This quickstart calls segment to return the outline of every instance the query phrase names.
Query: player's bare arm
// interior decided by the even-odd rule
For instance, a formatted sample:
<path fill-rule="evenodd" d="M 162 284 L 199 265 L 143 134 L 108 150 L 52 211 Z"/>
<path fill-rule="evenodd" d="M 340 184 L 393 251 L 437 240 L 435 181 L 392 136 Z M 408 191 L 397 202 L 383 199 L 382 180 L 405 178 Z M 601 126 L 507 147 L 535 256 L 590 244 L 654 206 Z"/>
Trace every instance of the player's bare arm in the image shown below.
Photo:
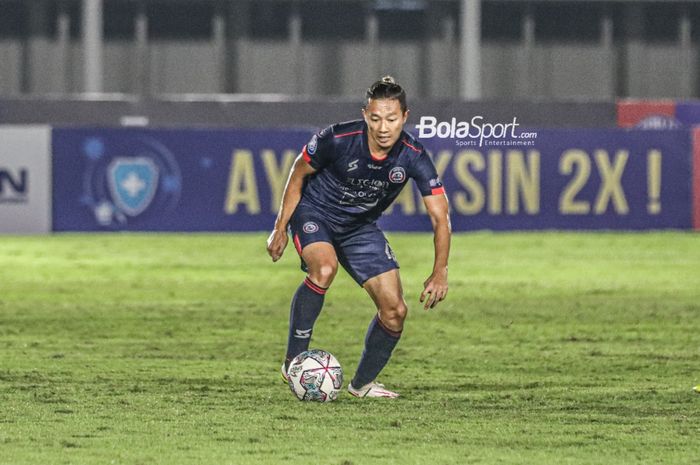
<path fill-rule="evenodd" d="M 425 310 L 435 307 L 440 301 L 445 299 L 448 289 L 448 259 L 450 246 L 451 228 L 449 217 L 449 205 L 445 194 L 439 195 L 433 195 L 424 197 L 424 203 L 427 209 L 432 225 L 434 232 L 434 245 L 435 249 L 434 264 L 432 274 L 428 277 L 424 283 L 424 289 L 420 297 L 420 302 L 424 303 Z"/>
<path fill-rule="evenodd" d="M 267 250 L 274 263 L 280 259 L 285 249 L 288 242 L 287 227 L 289 220 L 300 200 L 305 177 L 315 172 L 314 168 L 306 162 L 300 154 L 296 159 L 293 165 L 285 187 L 280 207 L 275 223 L 274 228 L 267 240 Z"/>

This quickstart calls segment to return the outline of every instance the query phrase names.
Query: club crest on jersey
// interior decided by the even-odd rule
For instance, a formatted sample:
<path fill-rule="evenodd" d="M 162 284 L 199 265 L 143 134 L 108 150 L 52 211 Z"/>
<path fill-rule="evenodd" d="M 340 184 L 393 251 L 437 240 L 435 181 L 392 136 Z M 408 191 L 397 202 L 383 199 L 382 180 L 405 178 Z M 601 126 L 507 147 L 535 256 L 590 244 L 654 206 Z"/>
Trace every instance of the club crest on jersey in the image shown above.
<path fill-rule="evenodd" d="M 318 140 L 316 135 L 314 135 L 311 139 L 307 145 L 307 153 L 310 155 L 316 154 L 315 153 L 317 149 Z"/>
<path fill-rule="evenodd" d="M 303 228 L 304 233 L 311 234 L 316 232 L 319 230 L 319 226 L 314 222 L 310 221 L 304 224 L 302 230 Z"/>
<path fill-rule="evenodd" d="M 390 170 L 389 175 L 389 180 L 393 183 L 399 184 L 404 182 L 406 178 L 406 176 L 405 171 L 403 167 L 395 167 Z"/>

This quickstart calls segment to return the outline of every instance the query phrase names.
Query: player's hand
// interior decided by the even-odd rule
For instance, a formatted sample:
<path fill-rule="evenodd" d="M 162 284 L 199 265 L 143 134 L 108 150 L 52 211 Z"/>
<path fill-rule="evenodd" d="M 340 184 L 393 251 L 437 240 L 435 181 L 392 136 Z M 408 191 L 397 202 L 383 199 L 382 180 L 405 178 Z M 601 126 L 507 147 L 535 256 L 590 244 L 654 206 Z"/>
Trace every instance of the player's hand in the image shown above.
<path fill-rule="evenodd" d="M 274 262 L 278 261 L 282 256 L 288 242 L 288 237 L 286 231 L 275 229 L 270 235 L 267 240 L 267 250 L 273 261 Z"/>
<path fill-rule="evenodd" d="M 424 283 L 424 289 L 420 297 L 420 301 L 421 303 L 425 302 L 424 307 L 425 310 L 432 309 L 441 301 L 445 299 L 448 290 L 447 275 L 447 271 L 446 269 L 442 271 L 435 271 Z"/>

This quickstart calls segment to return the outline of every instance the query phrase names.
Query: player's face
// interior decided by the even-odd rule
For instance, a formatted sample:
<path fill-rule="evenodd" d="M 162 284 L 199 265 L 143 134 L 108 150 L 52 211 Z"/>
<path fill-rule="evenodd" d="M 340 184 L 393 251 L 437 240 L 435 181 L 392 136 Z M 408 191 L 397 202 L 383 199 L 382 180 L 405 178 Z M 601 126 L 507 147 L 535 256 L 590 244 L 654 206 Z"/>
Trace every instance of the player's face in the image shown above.
<path fill-rule="evenodd" d="M 398 99 L 370 99 L 367 105 L 363 110 L 363 115 L 368 128 L 368 138 L 370 149 L 374 152 L 388 152 L 397 141 L 400 135 L 408 116 L 408 110 L 402 114 L 400 103 Z"/>

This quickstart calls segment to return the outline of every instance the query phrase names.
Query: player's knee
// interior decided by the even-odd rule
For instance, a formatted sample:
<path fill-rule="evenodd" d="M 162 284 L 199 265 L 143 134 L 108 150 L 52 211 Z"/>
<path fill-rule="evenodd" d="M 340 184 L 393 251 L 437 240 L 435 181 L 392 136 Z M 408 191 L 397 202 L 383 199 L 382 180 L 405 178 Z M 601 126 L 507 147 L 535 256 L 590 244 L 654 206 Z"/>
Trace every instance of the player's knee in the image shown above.
<path fill-rule="evenodd" d="M 402 298 L 385 306 L 381 310 L 382 322 L 390 329 L 396 331 L 400 331 L 403 329 L 403 325 L 407 315 L 408 309 Z"/>
<path fill-rule="evenodd" d="M 329 264 L 322 264 L 313 270 L 311 270 L 309 274 L 312 281 L 318 285 L 324 287 L 329 287 L 333 280 L 337 271 L 337 265 L 328 263 Z"/>
<path fill-rule="evenodd" d="M 331 264 L 326 264 L 321 266 L 319 270 L 320 279 L 321 279 L 330 283 L 333 279 L 336 274 L 337 270 L 337 265 Z"/>
<path fill-rule="evenodd" d="M 408 310 L 408 309 L 403 299 L 401 299 L 396 306 L 394 310 L 395 316 L 395 318 L 401 322 L 402 325 L 404 323 L 403 322 L 406 318 Z"/>

